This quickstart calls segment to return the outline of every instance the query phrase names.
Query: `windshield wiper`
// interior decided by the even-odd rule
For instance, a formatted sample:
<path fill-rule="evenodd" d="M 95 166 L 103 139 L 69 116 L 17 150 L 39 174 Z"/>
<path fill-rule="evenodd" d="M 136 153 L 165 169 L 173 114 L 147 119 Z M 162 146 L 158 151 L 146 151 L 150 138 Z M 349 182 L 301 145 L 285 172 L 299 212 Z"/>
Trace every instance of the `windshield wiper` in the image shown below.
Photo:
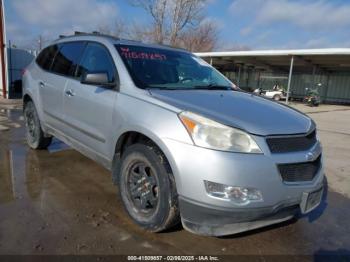
<path fill-rule="evenodd" d="M 191 87 L 175 87 L 157 86 L 149 86 L 145 89 L 149 89 L 167 90 L 205 90 L 233 90 L 230 86 L 226 86 L 211 84 L 207 85 L 199 85 Z"/>
<path fill-rule="evenodd" d="M 194 89 L 209 90 L 231 90 L 233 89 L 229 86 L 227 86 L 212 84 L 208 84 L 210 85 L 202 85 L 194 86 L 193 90 Z"/>
<path fill-rule="evenodd" d="M 158 87 L 150 86 L 149 87 L 145 88 L 150 90 L 152 89 L 167 90 L 178 90 L 181 88 L 171 87 L 157 86 Z"/>

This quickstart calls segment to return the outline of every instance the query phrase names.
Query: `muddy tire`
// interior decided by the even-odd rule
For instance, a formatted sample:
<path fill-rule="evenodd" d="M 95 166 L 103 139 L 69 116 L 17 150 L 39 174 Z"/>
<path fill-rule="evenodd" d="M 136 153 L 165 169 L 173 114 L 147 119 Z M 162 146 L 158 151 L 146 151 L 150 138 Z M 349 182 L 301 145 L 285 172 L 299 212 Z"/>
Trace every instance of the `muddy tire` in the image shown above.
<path fill-rule="evenodd" d="M 170 228 L 176 225 L 180 222 L 180 217 L 178 205 L 178 199 L 175 182 L 168 163 L 164 156 L 156 146 L 140 144 L 135 144 L 128 147 L 123 154 L 121 161 L 121 165 L 119 179 L 119 192 L 125 209 L 129 215 L 138 225 L 147 230 L 153 232 L 160 232 Z"/>
<path fill-rule="evenodd" d="M 50 144 L 52 140 L 52 137 L 46 137 L 41 127 L 39 118 L 34 104 L 32 101 L 28 101 L 25 105 L 24 110 L 24 117 L 26 128 L 26 139 L 29 146 L 33 149 L 46 149 Z"/>

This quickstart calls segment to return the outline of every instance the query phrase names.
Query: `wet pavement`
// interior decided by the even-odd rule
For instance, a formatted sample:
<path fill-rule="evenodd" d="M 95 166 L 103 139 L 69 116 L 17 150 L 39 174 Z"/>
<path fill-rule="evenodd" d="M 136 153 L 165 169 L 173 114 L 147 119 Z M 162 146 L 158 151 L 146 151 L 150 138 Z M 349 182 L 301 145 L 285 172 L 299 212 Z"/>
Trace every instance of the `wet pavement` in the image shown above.
<path fill-rule="evenodd" d="M 208 254 L 217 255 L 232 254 L 271 255 L 282 254 L 305 255 L 330 254 L 350 254 L 350 209 L 349 188 L 337 189 L 337 183 L 345 184 L 349 181 L 350 169 L 347 157 L 350 153 L 350 129 L 348 125 L 349 134 L 331 133 L 332 138 L 340 136 L 337 141 L 342 142 L 341 152 L 336 150 L 333 143 L 324 142 L 326 161 L 342 165 L 342 170 L 336 167 L 327 169 L 330 186 L 327 198 L 320 207 L 307 216 L 278 225 L 233 236 L 218 238 L 197 236 L 186 231 L 180 226 L 169 232 L 155 234 L 145 232 L 130 222 L 117 196 L 117 188 L 112 184 L 110 173 L 100 166 L 57 140 L 50 146 L 49 150 L 39 151 L 30 150 L 25 143 L 23 121 L 20 109 L 1 110 L 0 116 L 9 119 L 0 123 L 11 127 L 6 131 L 0 131 L 0 254 L 93 254 L 97 255 L 116 254 L 172 254 Z M 329 133 L 320 131 L 321 139 L 328 139 Z M 337 172 L 345 178 L 346 182 L 337 181 Z M 350 111 L 346 116 L 350 119 Z M 333 112 L 337 114 L 344 112 Z"/>

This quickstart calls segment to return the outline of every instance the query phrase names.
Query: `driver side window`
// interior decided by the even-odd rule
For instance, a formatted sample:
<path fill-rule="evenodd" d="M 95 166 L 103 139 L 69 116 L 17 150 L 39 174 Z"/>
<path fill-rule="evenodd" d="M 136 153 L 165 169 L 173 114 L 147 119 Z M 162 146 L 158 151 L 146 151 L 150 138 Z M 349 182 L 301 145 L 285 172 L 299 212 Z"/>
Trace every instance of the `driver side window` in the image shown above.
<path fill-rule="evenodd" d="M 100 72 L 106 72 L 108 75 L 108 82 L 111 83 L 115 82 L 116 78 L 116 71 L 114 63 L 111 56 L 106 48 L 100 44 L 96 43 L 88 43 L 78 67 L 77 73 L 77 77 L 82 77 L 80 76 L 87 73 Z"/>

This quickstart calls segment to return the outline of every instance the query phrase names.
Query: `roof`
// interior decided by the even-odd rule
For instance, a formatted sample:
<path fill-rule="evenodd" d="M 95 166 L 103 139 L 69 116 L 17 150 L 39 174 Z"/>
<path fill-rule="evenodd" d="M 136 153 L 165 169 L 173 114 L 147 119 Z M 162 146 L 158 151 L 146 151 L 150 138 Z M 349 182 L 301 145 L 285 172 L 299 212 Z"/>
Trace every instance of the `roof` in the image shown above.
<path fill-rule="evenodd" d="M 263 50 L 241 51 L 214 52 L 196 53 L 196 55 L 203 58 L 208 61 L 212 60 L 213 64 L 220 69 L 229 70 L 238 64 L 263 70 L 288 72 L 290 64 L 291 56 L 294 56 L 294 70 L 302 72 L 308 72 L 312 71 L 314 67 L 320 71 L 328 72 L 337 71 L 345 71 L 350 72 L 350 48 L 327 48 L 325 49 L 305 49 L 283 50 Z"/>

